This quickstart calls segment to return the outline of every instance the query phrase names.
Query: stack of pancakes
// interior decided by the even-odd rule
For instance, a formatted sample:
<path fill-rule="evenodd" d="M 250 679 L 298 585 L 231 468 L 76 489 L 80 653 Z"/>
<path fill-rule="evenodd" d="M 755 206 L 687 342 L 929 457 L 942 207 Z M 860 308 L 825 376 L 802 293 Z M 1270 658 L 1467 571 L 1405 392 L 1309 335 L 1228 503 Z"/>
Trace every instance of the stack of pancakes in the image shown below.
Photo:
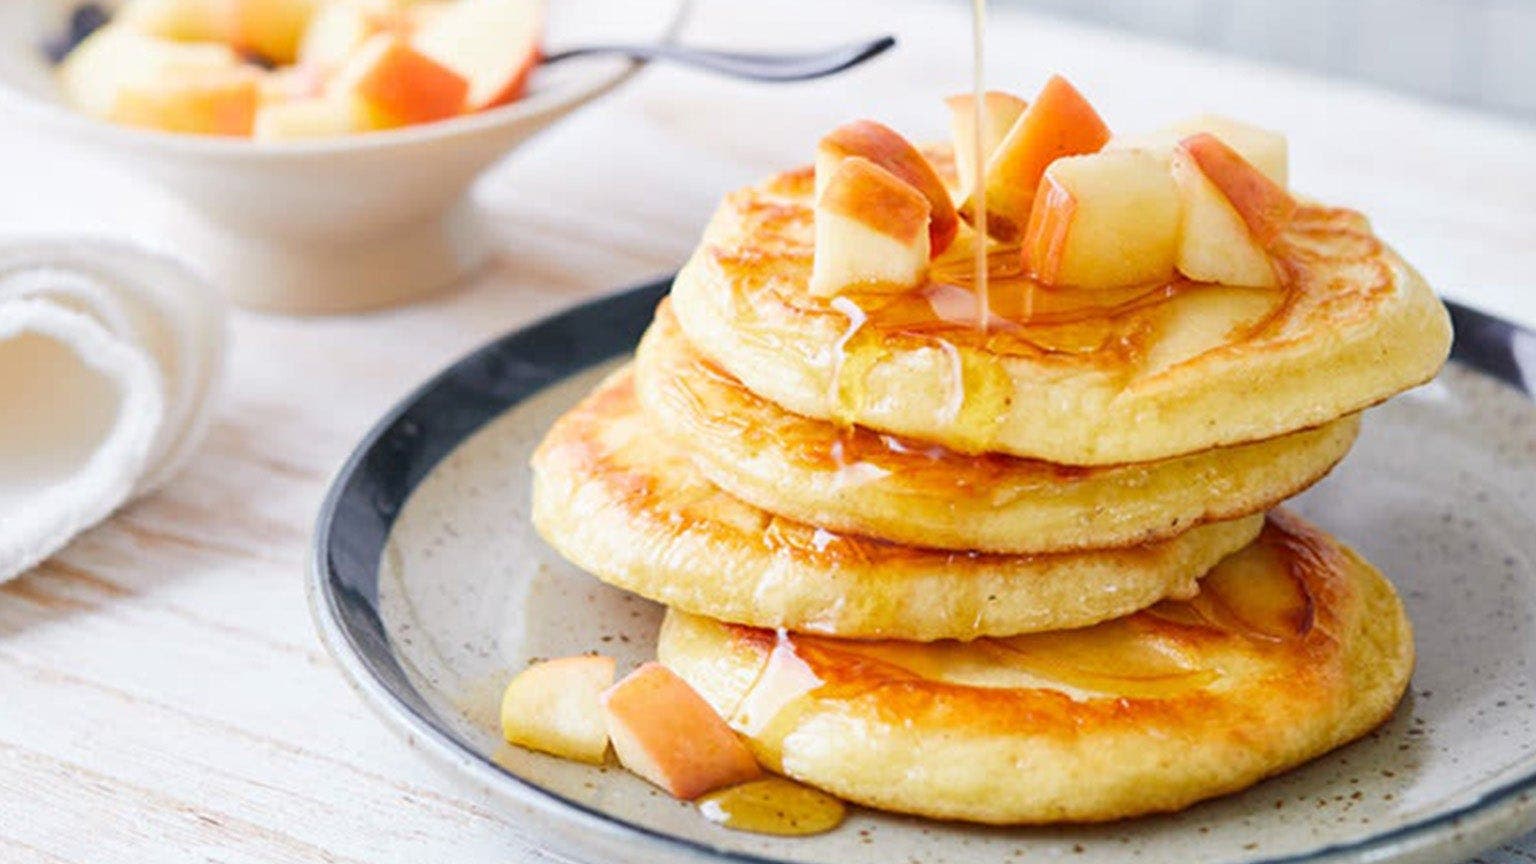
<path fill-rule="evenodd" d="M 1362 410 L 1433 376 L 1449 350 L 1447 315 L 1425 284 L 1353 212 L 1303 204 L 1277 248 L 1283 289 L 1246 289 L 1190 283 L 1085 298 L 995 275 L 996 320 L 983 330 L 969 319 L 968 232 L 933 267 L 932 284 L 916 295 L 818 298 L 807 291 L 813 253 L 812 170 L 800 168 L 728 196 L 639 347 L 638 355 L 557 423 L 535 456 L 534 523 L 552 545 L 598 578 L 669 606 L 658 654 L 742 733 L 766 767 L 870 807 L 998 824 L 1101 820 L 1172 809 L 1245 786 L 1360 736 L 1387 718 L 1404 690 L 1414 658 L 1409 623 L 1392 588 L 1372 566 L 1326 534 L 1274 506 L 1325 476 L 1355 441 Z M 948 184 L 956 183 L 947 151 L 924 151 Z M 1007 297 L 1028 292 L 1028 313 Z"/>

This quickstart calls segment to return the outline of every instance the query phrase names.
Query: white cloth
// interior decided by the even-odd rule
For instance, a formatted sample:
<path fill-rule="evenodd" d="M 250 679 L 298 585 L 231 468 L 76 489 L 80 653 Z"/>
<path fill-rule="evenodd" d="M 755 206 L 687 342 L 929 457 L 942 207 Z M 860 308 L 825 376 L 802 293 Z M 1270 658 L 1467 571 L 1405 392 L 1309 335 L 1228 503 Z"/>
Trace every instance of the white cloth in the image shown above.
<path fill-rule="evenodd" d="M 206 428 L 223 365 L 226 314 L 223 301 L 196 277 L 174 262 L 116 242 L 55 239 L 0 240 L 0 582 L 31 568 L 128 501 L 163 485 L 194 451 Z"/>

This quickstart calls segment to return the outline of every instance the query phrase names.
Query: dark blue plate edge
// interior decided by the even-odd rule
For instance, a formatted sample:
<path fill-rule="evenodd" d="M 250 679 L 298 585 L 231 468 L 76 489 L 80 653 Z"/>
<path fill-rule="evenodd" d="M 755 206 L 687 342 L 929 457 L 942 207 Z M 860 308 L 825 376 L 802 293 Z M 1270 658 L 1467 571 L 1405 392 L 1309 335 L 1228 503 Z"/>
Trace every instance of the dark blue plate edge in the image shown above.
<path fill-rule="evenodd" d="M 392 649 L 376 609 L 377 569 L 392 522 L 413 489 L 438 462 L 487 422 L 547 386 L 634 348 L 673 279 L 669 276 L 585 302 L 494 339 L 451 364 L 404 397 L 368 431 L 338 471 L 324 499 L 317 522 L 312 568 L 319 599 L 355 659 L 404 710 L 403 718 L 414 731 L 468 761 L 499 774 L 551 809 L 567 808 L 586 822 L 619 836 L 636 836 L 684 851 L 717 855 L 737 864 L 787 864 L 782 860 L 741 853 L 678 837 L 614 817 L 525 780 L 459 741 L 409 682 Z M 1446 300 L 1456 335 L 1450 358 L 1533 396 L 1517 343 L 1525 345 L 1525 358 L 1536 358 L 1536 333 L 1504 319 Z M 1331 844 L 1294 856 L 1253 860 L 1250 864 L 1302 864 L 1409 843 L 1514 798 L 1536 792 L 1535 772 L 1490 790 L 1473 802 L 1422 821 L 1348 843 Z"/>

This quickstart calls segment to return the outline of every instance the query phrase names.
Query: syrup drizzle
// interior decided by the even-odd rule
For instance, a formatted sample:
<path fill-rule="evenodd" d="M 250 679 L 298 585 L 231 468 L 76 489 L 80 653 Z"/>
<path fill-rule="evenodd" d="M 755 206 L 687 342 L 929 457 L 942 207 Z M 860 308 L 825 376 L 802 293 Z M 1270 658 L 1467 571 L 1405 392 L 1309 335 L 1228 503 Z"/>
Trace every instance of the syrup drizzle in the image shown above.
<path fill-rule="evenodd" d="M 976 236 L 973 259 L 975 273 L 976 327 L 985 334 L 991 320 L 987 245 L 987 207 L 985 190 L 986 162 L 988 155 L 985 150 L 987 135 L 983 134 L 985 89 L 984 84 L 984 54 L 985 0 L 972 0 L 973 76 L 973 121 L 975 132 L 973 138 L 975 177 L 972 193 Z"/>

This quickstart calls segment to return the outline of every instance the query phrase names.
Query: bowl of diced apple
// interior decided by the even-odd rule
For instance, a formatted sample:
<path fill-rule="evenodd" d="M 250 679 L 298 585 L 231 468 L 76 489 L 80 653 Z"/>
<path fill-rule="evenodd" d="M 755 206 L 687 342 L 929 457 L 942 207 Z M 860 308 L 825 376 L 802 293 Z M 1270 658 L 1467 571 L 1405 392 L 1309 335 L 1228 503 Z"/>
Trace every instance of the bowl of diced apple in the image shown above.
<path fill-rule="evenodd" d="M 158 229 L 151 241 L 188 259 L 243 306 L 298 314 L 351 311 L 400 303 L 445 287 L 479 264 L 490 248 L 468 192 L 476 177 L 519 143 L 627 80 L 639 65 L 620 57 L 591 57 L 543 67 L 539 60 L 550 47 L 667 40 L 681 21 L 684 0 L 464 0 L 134 0 L 84 4 L 62 0 L 6 0 L 0 4 L 0 109 L 72 144 L 84 145 L 157 182 L 190 205 L 191 218 Z"/>

